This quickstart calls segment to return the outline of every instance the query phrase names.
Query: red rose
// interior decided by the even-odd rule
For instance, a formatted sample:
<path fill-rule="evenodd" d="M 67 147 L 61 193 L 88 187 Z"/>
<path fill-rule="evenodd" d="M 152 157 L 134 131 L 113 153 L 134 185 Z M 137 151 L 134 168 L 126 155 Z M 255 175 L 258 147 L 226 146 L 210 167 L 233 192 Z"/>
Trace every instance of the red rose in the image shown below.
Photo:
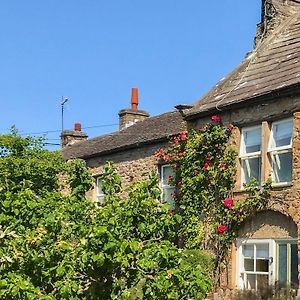
<path fill-rule="evenodd" d="M 228 227 L 225 225 L 219 225 L 216 230 L 217 233 L 220 234 L 226 231 L 227 231 Z"/>
<path fill-rule="evenodd" d="M 211 117 L 211 120 L 215 122 L 220 122 L 221 121 L 221 117 L 219 115 L 215 115 Z"/>
<path fill-rule="evenodd" d="M 173 180 L 173 176 L 168 176 L 168 181 L 172 181 Z"/>
<path fill-rule="evenodd" d="M 203 168 L 206 170 L 209 168 L 209 161 L 206 161 L 204 164 Z"/>
<path fill-rule="evenodd" d="M 178 155 L 179 157 L 183 157 L 184 156 L 184 152 L 179 152 Z"/>
<path fill-rule="evenodd" d="M 234 206 L 234 200 L 232 198 L 229 198 L 225 199 L 223 203 L 225 207 L 230 208 L 228 209 L 232 209 Z"/>
<path fill-rule="evenodd" d="M 159 154 L 163 154 L 164 153 L 164 149 L 162 148 L 159 150 Z"/>
<path fill-rule="evenodd" d="M 180 188 L 182 187 L 182 181 L 178 181 L 177 185 L 179 189 Z"/>
<path fill-rule="evenodd" d="M 169 161 L 170 157 L 168 154 L 166 155 L 165 155 L 164 159 L 165 161 Z"/>
<path fill-rule="evenodd" d="M 185 141 L 187 137 L 186 134 L 185 130 L 184 132 L 183 130 L 180 134 L 180 137 L 181 141 Z"/>

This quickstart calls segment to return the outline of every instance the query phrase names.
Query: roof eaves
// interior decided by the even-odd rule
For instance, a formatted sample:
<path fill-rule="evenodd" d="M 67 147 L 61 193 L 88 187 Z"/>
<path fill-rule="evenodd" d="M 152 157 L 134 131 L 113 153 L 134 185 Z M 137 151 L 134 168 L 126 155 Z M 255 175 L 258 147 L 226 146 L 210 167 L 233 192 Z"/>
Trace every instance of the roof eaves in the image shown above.
<path fill-rule="evenodd" d="M 185 114 L 184 119 L 188 121 L 193 120 L 199 117 L 204 117 L 213 113 L 225 111 L 237 108 L 248 106 L 259 103 L 259 102 L 285 96 L 293 96 L 300 95 L 300 83 L 296 83 L 296 84 L 276 90 L 270 91 L 270 92 L 252 97 L 241 99 L 234 102 L 229 103 L 222 105 L 220 105 L 218 110 L 215 106 L 203 110 L 199 110 L 195 112 L 187 113 Z"/>

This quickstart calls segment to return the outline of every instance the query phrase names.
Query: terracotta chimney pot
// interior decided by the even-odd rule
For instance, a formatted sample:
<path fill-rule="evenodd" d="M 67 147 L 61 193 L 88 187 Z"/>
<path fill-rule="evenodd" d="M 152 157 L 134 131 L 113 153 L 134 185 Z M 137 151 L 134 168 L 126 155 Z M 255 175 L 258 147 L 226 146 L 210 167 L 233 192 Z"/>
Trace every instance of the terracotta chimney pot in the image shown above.
<path fill-rule="evenodd" d="M 81 123 L 75 123 L 74 125 L 74 129 L 75 131 L 79 131 L 80 133 L 81 129 Z"/>
<path fill-rule="evenodd" d="M 137 110 L 138 108 L 138 88 L 132 88 L 131 104 L 131 109 L 133 110 Z"/>

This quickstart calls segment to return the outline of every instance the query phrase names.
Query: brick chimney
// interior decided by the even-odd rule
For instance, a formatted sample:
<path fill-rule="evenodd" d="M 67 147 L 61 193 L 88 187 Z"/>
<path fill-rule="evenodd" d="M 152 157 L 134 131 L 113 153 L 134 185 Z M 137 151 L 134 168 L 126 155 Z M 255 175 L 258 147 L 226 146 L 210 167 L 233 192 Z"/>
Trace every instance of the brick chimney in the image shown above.
<path fill-rule="evenodd" d="M 119 113 L 119 130 L 121 130 L 130 126 L 139 121 L 141 121 L 148 117 L 149 117 L 149 113 L 145 112 L 147 111 L 138 110 L 139 99 L 138 98 L 138 88 L 132 88 L 131 103 L 131 109 L 122 109 Z"/>
<path fill-rule="evenodd" d="M 75 123 L 74 126 L 74 130 L 64 130 L 61 134 L 61 146 L 62 148 L 73 145 L 75 143 L 85 140 L 87 140 L 88 136 L 83 132 L 81 130 L 81 124 L 79 123 Z"/>
<path fill-rule="evenodd" d="M 269 35 L 285 18 L 299 12 L 300 0 L 262 0 L 261 22 L 257 26 L 257 31 L 256 36 L 254 42 L 254 46 L 256 47 L 261 39 L 263 39 Z"/>

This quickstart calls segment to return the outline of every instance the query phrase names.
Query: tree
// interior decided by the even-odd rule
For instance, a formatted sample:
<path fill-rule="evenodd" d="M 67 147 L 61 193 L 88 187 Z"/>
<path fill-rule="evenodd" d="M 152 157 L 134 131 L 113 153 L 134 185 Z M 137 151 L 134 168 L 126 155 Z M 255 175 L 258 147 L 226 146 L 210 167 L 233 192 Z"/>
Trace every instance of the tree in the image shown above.
<path fill-rule="evenodd" d="M 211 261 L 209 257 L 198 250 L 184 251 L 175 246 L 182 218 L 177 214 L 171 213 L 169 205 L 158 202 L 159 191 L 156 176 L 150 176 L 148 180 L 131 186 L 128 199 L 120 199 L 117 194 L 120 189 L 120 179 L 110 163 L 106 167 L 104 177 L 105 205 L 99 208 L 91 201 L 85 198 L 85 193 L 91 186 L 92 179 L 83 161 L 77 160 L 64 162 L 59 152 L 50 152 L 43 149 L 41 139 L 19 137 L 16 131 L 11 134 L 0 137 L 1 152 L 0 169 L 0 298 L 5 300 L 16 299 L 195 299 L 203 299 L 211 285 L 210 270 Z M 69 187 L 69 193 L 65 194 L 63 183 Z"/>

